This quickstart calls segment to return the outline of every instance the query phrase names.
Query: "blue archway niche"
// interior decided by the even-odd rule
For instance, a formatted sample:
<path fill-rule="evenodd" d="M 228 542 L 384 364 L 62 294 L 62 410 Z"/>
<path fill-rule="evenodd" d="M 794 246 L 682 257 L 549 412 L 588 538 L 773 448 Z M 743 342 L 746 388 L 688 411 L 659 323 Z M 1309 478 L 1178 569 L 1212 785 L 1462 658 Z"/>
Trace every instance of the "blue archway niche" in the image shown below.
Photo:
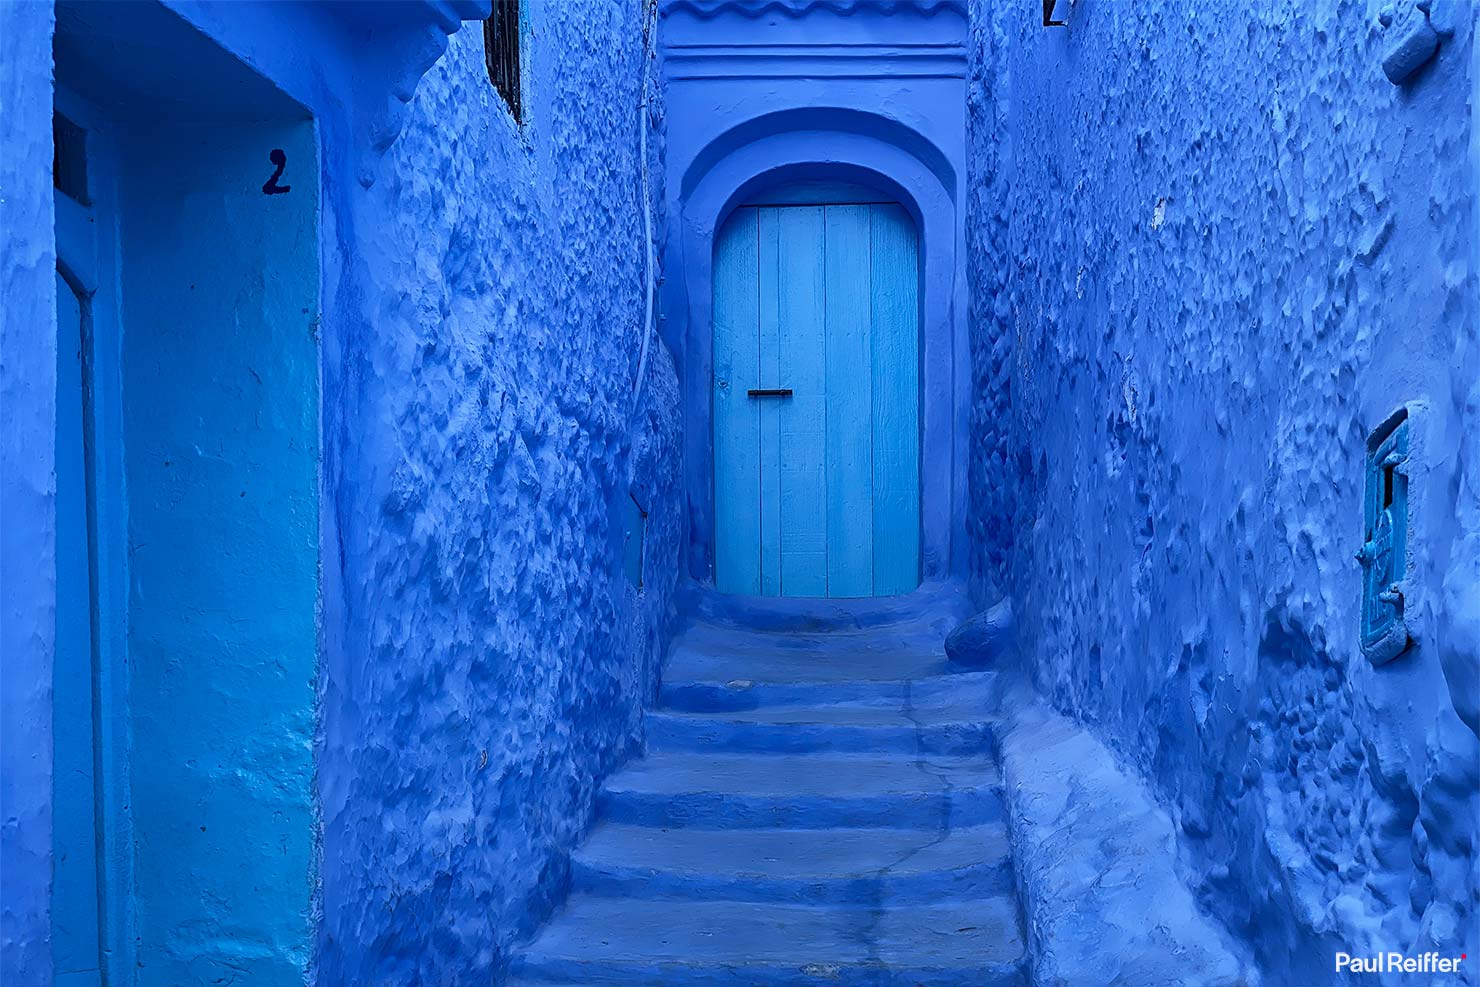
<path fill-rule="evenodd" d="M 921 369 L 921 554 L 922 586 L 958 576 L 964 561 L 955 550 L 964 527 L 966 434 L 969 380 L 964 276 L 960 273 L 963 244 L 957 205 L 959 172 L 945 152 L 918 131 L 887 117 L 844 107 L 811 107 L 765 115 L 736 125 L 695 154 L 680 183 L 679 236 L 669 242 L 665 260 L 664 336 L 680 363 L 685 399 L 685 478 L 689 520 L 688 575 L 702 583 L 712 583 L 714 562 L 713 429 L 710 389 L 712 369 L 712 289 L 714 238 L 733 209 L 773 188 L 804 181 L 836 181 L 869 186 L 901 204 L 912 215 L 920 235 Z"/>

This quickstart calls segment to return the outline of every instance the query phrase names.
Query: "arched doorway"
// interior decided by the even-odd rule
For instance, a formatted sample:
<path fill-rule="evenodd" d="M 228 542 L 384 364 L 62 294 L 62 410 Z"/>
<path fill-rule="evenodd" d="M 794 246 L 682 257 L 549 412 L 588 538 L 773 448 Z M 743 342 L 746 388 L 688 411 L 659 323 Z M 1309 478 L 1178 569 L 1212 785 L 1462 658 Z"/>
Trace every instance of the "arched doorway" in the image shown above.
<path fill-rule="evenodd" d="M 920 583 L 920 288 L 918 234 L 911 216 L 897 201 L 863 186 L 808 181 L 752 198 L 731 213 L 714 242 L 712 389 L 716 587 L 722 592 L 775 596 L 864 597 L 908 593 Z"/>

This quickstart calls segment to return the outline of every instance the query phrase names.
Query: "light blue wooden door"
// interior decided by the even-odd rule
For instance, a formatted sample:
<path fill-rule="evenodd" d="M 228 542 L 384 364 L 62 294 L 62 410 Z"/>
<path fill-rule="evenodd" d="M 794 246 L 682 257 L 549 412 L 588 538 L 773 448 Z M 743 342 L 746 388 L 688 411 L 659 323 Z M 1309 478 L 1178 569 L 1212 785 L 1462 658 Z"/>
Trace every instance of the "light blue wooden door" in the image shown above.
<path fill-rule="evenodd" d="M 914 223 L 897 203 L 841 202 L 743 207 L 734 212 L 717 238 L 714 274 L 713 392 L 717 587 L 724 592 L 763 595 L 857 597 L 907 593 L 919 583 L 918 369 L 918 249 Z"/>

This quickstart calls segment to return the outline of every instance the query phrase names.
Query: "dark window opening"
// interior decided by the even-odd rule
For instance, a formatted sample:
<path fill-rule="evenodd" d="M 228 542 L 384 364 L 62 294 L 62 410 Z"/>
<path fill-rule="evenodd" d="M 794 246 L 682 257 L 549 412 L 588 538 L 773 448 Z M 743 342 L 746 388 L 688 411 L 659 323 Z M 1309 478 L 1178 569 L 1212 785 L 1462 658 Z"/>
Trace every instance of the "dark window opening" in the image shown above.
<path fill-rule="evenodd" d="M 624 506 L 623 530 L 624 548 L 624 570 L 631 585 L 640 593 L 644 587 L 643 575 L 645 547 L 645 530 L 648 514 L 630 493 Z"/>
<path fill-rule="evenodd" d="M 523 123 L 521 84 L 520 49 L 520 0 L 494 0 L 492 13 L 484 22 L 485 59 L 490 80 L 505 102 L 516 122 Z"/>
<path fill-rule="evenodd" d="M 1394 467 L 1390 465 L 1383 468 L 1384 486 L 1382 506 L 1385 508 L 1389 507 L 1393 504 L 1394 492 Z"/>
<path fill-rule="evenodd" d="M 53 122 L 54 156 L 53 165 L 54 187 L 82 205 L 88 205 L 86 154 L 86 130 L 54 111 Z"/>

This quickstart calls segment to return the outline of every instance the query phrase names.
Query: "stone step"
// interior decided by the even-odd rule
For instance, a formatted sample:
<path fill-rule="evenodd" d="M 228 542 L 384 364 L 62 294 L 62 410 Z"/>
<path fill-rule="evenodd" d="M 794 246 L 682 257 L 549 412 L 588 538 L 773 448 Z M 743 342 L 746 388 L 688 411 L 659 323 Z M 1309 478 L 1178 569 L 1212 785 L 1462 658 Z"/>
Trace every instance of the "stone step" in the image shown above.
<path fill-rule="evenodd" d="M 1011 894 L 1013 881 L 1005 828 L 999 823 L 946 830 L 831 829 L 827 830 L 727 830 L 667 829 L 606 823 L 598 826 L 571 858 L 574 891 L 632 898 L 684 898 L 704 901 L 729 900 L 791 904 L 916 905 Z"/>
<path fill-rule="evenodd" d="M 783 705 L 821 706 L 840 703 L 913 704 L 917 706 L 935 702 L 963 702 L 991 699 L 999 685 L 996 671 L 960 671 L 943 667 L 924 678 L 911 678 L 907 660 L 896 663 L 860 659 L 852 662 L 846 657 L 833 656 L 833 662 L 794 662 L 778 656 L 754 655 L 745 661 L 711 666 L 680 660 L 673 654 L 664 669 L 658 706 L 671 710 L 693 712 L 717 712 Z M 920 661 L 945 664 L 946 658 L 932 656 Z M 851 670 L 858 677 L 844 678 Z"/>
<path fill-rule="evenodd" d="M 669 710 L 651 711 L 646 718 L 646 739 L 648 751 L 698 751 L 770 753 L 865 752 L 905 754 L 962 755 L 991 752 L 993 741 L 992 724 L 978 703 L 916 706 L 893 704 L 837 704 L 819 707 L 787 705 L 704 713 Z"/>
<path fill-rule="evenodd" d="M 953 904 L 897 908 L 813 907 L 764 903 L 631 900 L 577 894 L 512 964 L 515 983 L 683 987 L 690 985 L 749 987 L 1002 987 L 1023 984 L 1023 946 L 1017 912 L 1010 899 L 996 898 Z"/>
<path fill-rule="evenodd" d="M 976 610 L 961 587 L 948 584 L 926 584 L 911 593 L 898 596 L 851 598 L 759 597 L 719 593 L 689 582 L 679 589 L 679 608 L 697 624 L 743 630 L 761 630 L 775 633 L 836 634 L 912 632 L 931 635 L 938 642 Z"/>
<path fill-rule="evenodd" d="M 876 634 L 777 634 L 700 625 L 688 629 L 673 642 L 666 663 L 665 675 L 678 679 L 727 681 L 741 676 L 773 682 L 822 681 L 845 683 L 863 680 L 909 679 L 948 672 L 942 639 L 893 634 L 882 640 Z"/>
<path fill-rule="evenodd" d="M 716 829 L 763 828 L 817 829 L 831 827 L 878 827 L 908 829 L 943 829 L 999 821 L 1002 817 L 1002 793 L 997 766 L 991 757 L 824 755 L 742 755 L 660 752 L 635 762 L 610 777 L 598 797 L 598 818 L 623 824 Z"/>
<path fill-rule="evenodd" d="M 956 672 L 943 655 L 942 639 L 959 618 L 960 600 L 929 587 L 910 597 L 881 601 L 755 600 L 706 596 L 666 657 L 658 708 L 645 715 L 646 757 L 611 775 L 598 795 L 598 825 L 570 858 L 572 897 L 511 965 L 513 987 L 573 987 L 577 984 L 647 987 L 812 985 L 818 987 L 992 987 L 1025 984 L 1024 949 L 1006 830 L 992 710 L 1000 687 L 996 672 Z"/>

